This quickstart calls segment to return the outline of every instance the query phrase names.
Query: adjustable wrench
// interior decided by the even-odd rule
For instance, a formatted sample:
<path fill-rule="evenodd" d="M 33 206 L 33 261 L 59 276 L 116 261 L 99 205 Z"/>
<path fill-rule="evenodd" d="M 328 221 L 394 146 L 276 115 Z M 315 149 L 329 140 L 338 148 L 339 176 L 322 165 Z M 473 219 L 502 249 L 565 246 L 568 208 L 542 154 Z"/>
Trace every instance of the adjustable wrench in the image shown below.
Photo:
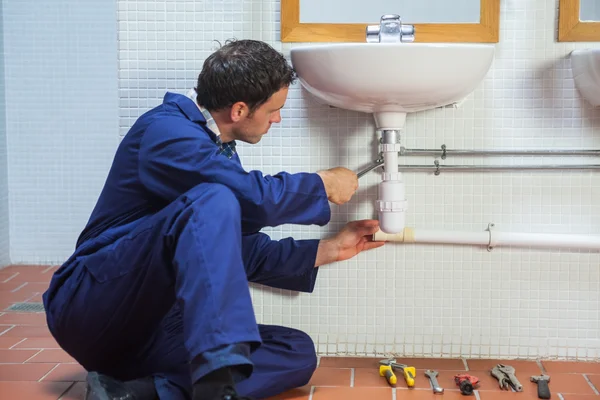
<path fill-rule="evenodd" d="M 442 394 L 445 390 L 441 387 L 440 387 L 436 378 L 438 376 L 438 372 L 436 371 L 430 370 L 426 370 L 425 373 L 425 377 L 426 375 L 429 379 L 431 383 L 433 389 L 433 393 L 436 394 Z"/>

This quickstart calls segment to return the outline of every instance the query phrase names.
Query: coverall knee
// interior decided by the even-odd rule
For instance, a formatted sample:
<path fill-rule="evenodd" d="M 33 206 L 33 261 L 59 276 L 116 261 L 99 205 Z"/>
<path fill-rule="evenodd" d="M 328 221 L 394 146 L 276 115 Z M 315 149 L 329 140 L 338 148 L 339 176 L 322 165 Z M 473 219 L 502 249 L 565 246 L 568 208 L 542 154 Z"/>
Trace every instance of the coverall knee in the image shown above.
<path fill-rule="evenodd" d="M 180 329 L 185 352 L 192 362 L 207 351 L 230 344 L 247 343 L 253 350 L 261 343 L 253 309 L 241 253 L 240 207 L 233 193 L 223 185 L 201 183 L 155 214 L 143 218 L 129 233 L 117 238 L 111 236 L 110 231 L 84 243 L 68 261 L 54 274 L 49 289 L 44 295 L 49 329 L 62 347 L 88 370 L 106 373 L 118 379 L 128 380 L 168 372 L 171 362 L 168 348 L 153 362 L 148 362 L 148 352 L 160 338 L 156 335 L 164 329 L 166 314 L 176 305 L 181 309 L 181 320 L 169 329 Z M 240 363 L 240 357 L 222 361 L 224 365 Z M 200 370 L 190 370 L 193 381 L 201 377 Z M 171 352 L 182 352 L 177 344 L 172 344 Z"/>

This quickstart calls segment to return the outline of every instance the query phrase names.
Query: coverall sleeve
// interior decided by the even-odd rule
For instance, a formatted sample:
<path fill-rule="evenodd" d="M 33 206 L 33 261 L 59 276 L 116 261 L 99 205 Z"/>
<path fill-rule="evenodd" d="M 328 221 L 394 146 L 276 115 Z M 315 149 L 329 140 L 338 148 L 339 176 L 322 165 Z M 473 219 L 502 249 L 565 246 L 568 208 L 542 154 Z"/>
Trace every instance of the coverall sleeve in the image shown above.
<path fill-rule="evenodd" d="M 200 183 L 219 183 L 229 188 L 238 199 L 242 212 L 242 224 L 244 232 L 256 232 L 265 227 L 286 224 L 314 224 L 322 226 L 329 222 L 331 214 L 326 192 L 321 178 L 315 173 L 300 173 L 292 174 L 283 172 L 270 176 L 257 171 L 248 172 L 239 164 L 218 153 L 218 147 L 201 126 L 180 118 L 164 118 L 154 122 L 148 127 L 140 144 L 139 155 L 139 173 L 141 182 L 152 194 L 170 202 Z"/>
<path fill-rule="evenodd" d="M 280 240 L 271 240 L 269 236 L 261 232 L 249 235 L 242 236 L 242 255 L 247 275 L 249 281 L 280 289 L 312 293 L 314 289 L 319 267 L 314 267 L 318 248 L 319 240 L 295 240 L 291 238 L 287 238 Z"/>

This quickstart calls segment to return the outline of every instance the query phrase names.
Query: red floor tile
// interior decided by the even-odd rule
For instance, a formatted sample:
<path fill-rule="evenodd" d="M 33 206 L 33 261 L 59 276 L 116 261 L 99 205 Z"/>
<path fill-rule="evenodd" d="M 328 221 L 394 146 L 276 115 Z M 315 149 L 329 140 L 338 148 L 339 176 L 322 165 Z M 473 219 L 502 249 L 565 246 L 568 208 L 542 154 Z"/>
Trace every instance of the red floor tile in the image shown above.
<path fill-rule="evenodd" d="M 30 364 L 0 364 L 0 381 L 38 381 L 56 367 L 56 363 L 45 364 L 39 363 L 34 363 Z"/>
<path fill-rule="evenodd" d="M 498 364 L 502 364 L 514 367 L 517 375 L 521 374 L 526 375 L 539 375 L 543 372 L 536 361 L 524 360 L 506 360 L 492 359 L 488 360 L 478 359 L 467 359 L 467 364 L 470 371 L 489 371 Z"/>
<path fill-rule="evenodd" d="M 548 374 L 559 373 L 583 373 L 600 374 L 600 363 L 586 362 L 577 362 L 555 361 L 542 361 L 542 364 Z"/>
<path fill-rule="evenodd" d="M 84 400 L 85 390 L 85 385 L 86 384 L 78 382 L 80 383 L 75 383 L 68 391 L 68 392 L 61 397 L 60 400 Z"/>
<path fill-rule="evenodd" d="M 47 327 L 48 326 L 16 326 L 3 334 L 2 336 L 7 337 L 13 337 L 30 338 L 34 337 L 49 338 L 52 336 L 51 335 Z"/>
<path fill-rule="evenodd" d="M 319 367 L 314 373 L 308 385 L 317 386 L 350 386 L 351 380 L 351 369 L 346 369 L 323 367 Z"/>
<path fill-rule="evenodd" d="M 13 347 L 16 349 L 58 349 L 61 347 L 57 343 L 53 338 L 43 337 L 38 337 L 36 338 L 27 338 Z"/>
<path fill-rule="evenodd" d="M 596 375 L 597 374 L 586 374 L 587 377 L 596 390 L 600 392 L 600 374 Z"/>
<path fill-rule="evenodd" d="M 368 388 L 346 387 L 315 387 L 312 399 L 315 400 L 330 400 L 334 399 L 345 400 L 392 400 L 392 388 Z"/>
<path fill-rule="evenodd" d="M 16 399 L 37 400 L 56 400 L 69 389 L 72 383 L 50 382 L 46 383 L 30 382 L 0 382 L 0 400 L 12 400 Z M 75 398 L 72 400 L 81 400 Z"/>
<path fill-rule="evenodd" d="M 76 364 L 64 363 L 66 364 L 61 364 L 51 371 L 48 375 L 44 377 L 42 381 L 65 381 L 69 382 L 74 381 L 81 382 L 85 381 L 87 373 L 81 365 Z"/>
<path fill-rule="evenodd" d="M 0 336 L 0 349 L 8 349 L 14 346 L 24 339 L 21 338 Z"/>
<path fill-rule="evenodd" d="M 22 363 L 28 360 L 39 352 L 39 350 L 4 350 L 3 348 L 0 352 L 0 363 Z"/>
<path fill-rule="evenodd" d="M 19 313 L 7 312 L 0 316 L 0 325 L 24 325 L 47 326 L 46 317 L 45 313 Z"/>
<path fill-rule="evenodd" d="M 62 349 L 45 349 L 38 353 L 32 358 L 27 361 L 30 363 L 72 363 L 77 362 Z"/>

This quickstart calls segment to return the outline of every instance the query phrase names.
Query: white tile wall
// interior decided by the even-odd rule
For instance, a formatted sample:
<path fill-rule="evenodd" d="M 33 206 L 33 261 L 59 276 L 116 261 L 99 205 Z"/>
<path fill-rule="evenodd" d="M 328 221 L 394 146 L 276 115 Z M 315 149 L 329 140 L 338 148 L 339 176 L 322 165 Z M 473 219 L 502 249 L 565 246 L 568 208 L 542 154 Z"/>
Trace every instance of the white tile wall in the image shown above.
<path fill-rule="evenodd" d="M 502 248 L 489 252 L 482 248 L 453 246 L 389 244 L 383 248 L 322 269 L 315 293 L 302 295 L 254 287 L 255 308 L 260 322 L 293 326 L 307 331 L 314 339 L 321 354 L 373 355 L 388 352 L 411 356 L 534 357 L 561 357 L 598 358 L 600 349 L 600 255 L 584 251 L 567 252 Z M 40 12 L 39 0 L 4 1 L 7 8 L 7 95 L 11 214 L 11 243 L 16 261 L 60 261 L 67 257 L 100 189 L 114 150 L 111 93 L 110 24 L 111 13 L 95 2 L 83 9 L 73 1 L 61 0 L 61 7 L 47 7 Z M 573 85 L 568 55 L 571 50 L 600 43 L 555 43 L 558 0 L 511 0 L 502 2 L 501 42 L 497 45 L 497 58 L 487 78 L 461 108 L 430 111 L 409 116 L 402 141 L 407 148 L 521 148 L 600 148 L 600 113 L 581 100 Z M 193 86 L 203 60 L 219 42 L 232 37 L 262 39 L 288 54 L 292 45 L 279 43 L 279 1 L 118 0 L 118 37 L 119 131 L 121 136 L 141 113 L 160 102 L 165 90 L 183 92 Z M 420 228 L 483 230 L 493 221 L 498 229 L 530 232 L 600 233 L 600 179 L 597 172 L 506 172 L 492 173 L 405 173 L 409 205 L 408 224 Z M 373 122 L 371 116 L 319 106 L 296 84 L 284 112 L 284 120 L 257 146 L 241 145 L 242 158 L 247 169 L 261 168 L 265 173 L 311 171 L 340 165 L 359 170 L 375 157 Z M 361 189 L 351 204 L 334 208 L 333 222 L 325 228 L 285 226 L 267 231 L 276 239 L 290 235 L 300 239 L 334 234 L 348 220 L 372 217 L 379 175 L 374 172 L 361 179 Z M 456 159 L 447 163 L 563 162 L 543 159 Z M 74 39 L 92 36 L 98 47 L 94 52 Z M 82 14 L 65 18 L 64 7 Z M 433 163 L 431 157 L 406 161 Z"/>
<path fill-rule="evenodd" d="M 9 220 L 8 197 L 8 182 L 7 159 L 6 129 L 5 106 L 5 96 L 4 59 L 3 44 L 4 40 L 3 35 L 3 8 L 0 2 L 0 267 L 9 264 L 10 260 L 9 247 Z"/>
<path fill-rule="evenodd" d="M 72 252 L 78 232 L 82 229 L 101 189 L 118 142 L 118 107 L 116 1 L 92 0 L 84 2 L 76 0 L 3 0 L 5 49 L 6 105 L 8 144 L 11 255 L 13 263 L 38 263 L 59 262 Z"/>

